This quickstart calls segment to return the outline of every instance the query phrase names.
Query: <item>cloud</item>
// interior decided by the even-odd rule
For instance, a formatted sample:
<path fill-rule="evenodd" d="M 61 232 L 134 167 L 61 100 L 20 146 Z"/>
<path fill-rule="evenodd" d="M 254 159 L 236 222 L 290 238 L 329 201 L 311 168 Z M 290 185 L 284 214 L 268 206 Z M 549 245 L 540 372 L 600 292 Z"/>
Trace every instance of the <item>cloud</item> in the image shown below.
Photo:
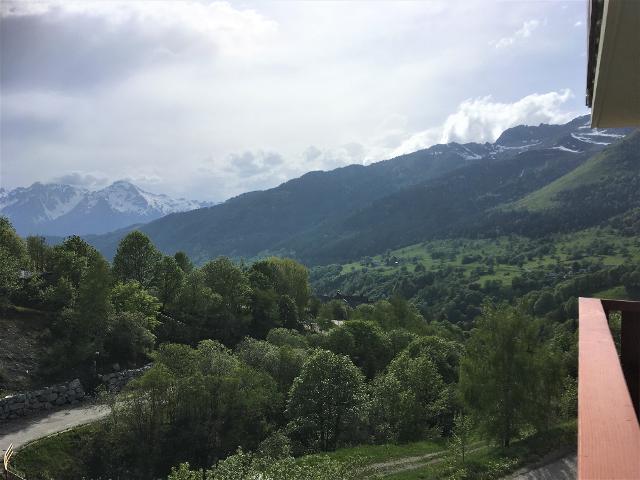
<path fill-rule="evenodd" d="M 2 28 L 1 41 L 2 69 L 0 80 L 3 88 L 20 89 L 27 87 L 53 87 L 58 90 L 72 90 L 80 87 L 103 86 L 126 77 L 143 68 L 174 63 L 180 65 L 197 55 L 205 63 L 214 62 L 218 57 L 247 59 L 259 54 L 278 30 L 277 23 L 250 9 L 237 10 L 226 2 L 186 2 L 110 1 L 106 2 L 9 2 L 3 9 L 0 18 Z"/>
<path fill-rule="evenodd" d="M 494 142 L 505 129 L 522 124 L 531 125 L 536 125 L 540 123 L 549 123 L 553 124 L 564 123 L 575 117 L 578 113 L 569 111 L 565 108 L 566 102 L 574 96 L 570 89 L 565 89 L 541 94 L 536 93 L 528 95 L 512 103 L 497 102 L 490 96 L 465 100 L 458 106 L 457 111 L 448 116 L 441 127 L 436 127 L 410 135 L 392 154 L 397 155 L 408 153 L 439 143 L 457 142 L 461 143 L 472 142 Z"/>
<path fill-rule="evenodd" d="M 511 46 L 518 41 L 524 39 L 529 38 L 535 30 L 539 27 L 540 23 L 538 20 L 533 19 L 525 21 L 519 29 L 511 36 L 501 38 L 497 41 L 493 42 L 494 47 L 499 49 Z"/>
<path fill-rule="evenodd" d="M 73 185 L 89 188 L 95 188 L 106 185 L 108 183 L 108 179 L 98 174 L 90 174 L 79 172 L 71 172 L 71 173 L 56 177 L 51 180 L 54 183 Z"/>
<path fill-rule="evenodd" d="M 583 88 L 584 36 L 578 28 L 567 28 L 567 19 L 579 19 L 585 6 L 571 2 L 561 17 L 553 16 L 558 7 L 551 2 L 503 2 L 482 0 L 414 2 L 279 2 L 187 0 L 152 1 L 6 1 L 0 3 L 0 151 L 3 187 L 11 188 L 72 173 L 101 175 L 111 180 L 128 177 L 153 191 L 174 196 L 218 200 L 250 190 L 268 188 L 311 170 L 326 170 L 354 163 L 366 164 L 441 141 L 447 116 L 457 113 L 461 98 L 472 103 L 493 94 L 487 105 L 522 98 L 533 92 L 559 92 L 564 85 L 576 92 Z M 518 41 L 534 37 L 544 24 L 546 32 L 527 44 L 527 55 L 505 55 L 488 44 L 493 39 L 514 37 Z M 480 136 L 460 118 L 448 129 L 450 138 Z M 578 94 L 561 106 L 568 111 L 578 111 L 582 104 Z M 540 25 L 526 23 L 540 18 Z"/>
<path fill-rule="evenodd" d="M 274 152 L 255 151 L 257 152 L 246 151 L 240 154 L 231 154 L 229 157 L 229 165 L 228 170 L 236 174 L 241 177 L 245 178 L 272 172 L 277 167 L 284 163 L 282 156 Z"/>

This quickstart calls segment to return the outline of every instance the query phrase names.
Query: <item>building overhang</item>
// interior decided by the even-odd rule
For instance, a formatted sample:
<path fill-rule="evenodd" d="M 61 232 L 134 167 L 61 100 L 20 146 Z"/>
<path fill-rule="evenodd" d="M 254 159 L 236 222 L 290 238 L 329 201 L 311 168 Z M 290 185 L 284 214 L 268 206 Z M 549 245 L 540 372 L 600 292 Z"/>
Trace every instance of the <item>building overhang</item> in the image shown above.
<path fill-rule="evenodd" d="M 588 46 L 589 51 L 587 79 L 587 104 L 592 110 L 592 127 L 619 127 L 640 126 L 640 0 L 589 0 L 589 31 Z"/>

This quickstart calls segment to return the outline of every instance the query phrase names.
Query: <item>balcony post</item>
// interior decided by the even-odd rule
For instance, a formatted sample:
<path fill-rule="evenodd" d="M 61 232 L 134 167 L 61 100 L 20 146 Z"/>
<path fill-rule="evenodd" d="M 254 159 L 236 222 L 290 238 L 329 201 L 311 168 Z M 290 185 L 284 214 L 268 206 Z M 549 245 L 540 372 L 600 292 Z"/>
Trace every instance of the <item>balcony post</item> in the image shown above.
<path fill-rule="evenodd" d="M 622 311 L 621 332 L 621 364 L 636 415 L 640 420 L 640 313 L 633 311 Z"/>

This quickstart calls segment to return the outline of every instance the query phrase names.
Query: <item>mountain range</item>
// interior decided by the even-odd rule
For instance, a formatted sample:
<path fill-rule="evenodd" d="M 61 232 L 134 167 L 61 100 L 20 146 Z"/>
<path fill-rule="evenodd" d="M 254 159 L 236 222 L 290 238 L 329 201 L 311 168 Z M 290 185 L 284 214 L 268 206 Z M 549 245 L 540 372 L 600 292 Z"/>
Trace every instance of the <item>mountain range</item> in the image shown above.
<path fill-rule="evenodd" d="M 0 214 L 8 217 L 21 235 L 35 234 L 50 236 L 65 236 L 75 234 L 81 235 L 106 233 L 127 226 L 149 222 L 171 213 L 191 210 L 205 206 L 211 203 L 171 198 L 166 195 L 149 193 L 126 181 L 117 181 L 106 187 L 96 191 L 65 184 L 45 184 L 37 182 L 28 187 L 22 187 L 7 191 L 0 188 Z"/>
<path fill-rule="evenodd" d="M 186 251 L 197 263 L 222 255 L 238 258 L 250 258 L 271 254 L 290 256 L 311 265 L 348 261 L 435 237 L 454 236 L 483 236 L 508 232 L 531 234 L 548 231 L 551 225 L 560 230 L 602 221 L 603 216 L 620 213 L 625 207 L 607 208 L 607 189 L 600 184 L 616 187 L 625 182 L 614 176 L 616 162 L 625 165 L 625 174 L 638 179 L 640 139 L 628 129 L 590 129 L 588 115 L 562 125 L 519 126 L 505 130 L 495 142 L 435 145 L 417 152 L 365 166 L 353 165 L 329 171 L 311 172 L 269 190 L 246 193 L 214 206 L 168 215 L 139 227 L 164 252 Z M 591 164 L 599 165 L 609 162 L 607 168 L 596 167 L 598 188 L 589 197 L 594 206 L 593 213 L 581 209 L 572 192 L 583 184 L 563 180 Z M 119 240 L 131 227 L 116 232 L 86 238 L 108 256 L 113 255 Z M 526 199 L 545 194 L 545 187 L 553 198 L 548 208 L 532 209 Z M 629 208 L 640 203 L 640 194 L 625 189 L 629 197 Z M 571 218 L 565 219 L 564 212 L 573 212 Z"/>

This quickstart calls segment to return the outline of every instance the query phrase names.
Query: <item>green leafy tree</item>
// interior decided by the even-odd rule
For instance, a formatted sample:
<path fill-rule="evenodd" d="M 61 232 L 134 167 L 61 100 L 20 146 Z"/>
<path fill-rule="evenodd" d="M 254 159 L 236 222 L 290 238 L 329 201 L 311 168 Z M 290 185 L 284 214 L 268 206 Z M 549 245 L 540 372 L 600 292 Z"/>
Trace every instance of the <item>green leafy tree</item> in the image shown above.
<path fill-rule="evenodd" d="M 117 283 L 113 288 L 111 294 L 111 300 L 113 312 L 109 320 L 109 329 L 105 343 L 105 349 L 112 360 L 120 361 L 135 364 L 150 353 L 155 343 L 155 331 L 159 324 L 158 315 L 160 304 L 156 298 L 145 290 L 137 281 L 130 281 L 126 283 Z"/>
<path fill-rule="evenodd" d="M 108 329 L 108 318 L 112 310 L 110 301 L 111 297 L 112 280 L 110 264 L 97 252 L 89 258 L 79 289 L 75 306 L 76 323 L 79 327 L 77 331 L 70 333 L 74 335 L 79 334 L 88 342 L 92 344 L 92 350 L 97 351 L 102 350 L 102 343 Z"/>
<path fill-rule="evenodd" d="M 168 304 L 172 304 L 177 300 L 184 276 L 184 272 L 176 260 L 172 257 L 164 256 L 158 265 L 154 280 L 154 286 L 159 300 L 162 306 L 163 311 Z"/>
<path fill-rule="evenodd" d="M 287 412 L 290 418 L 289 428 L 293 436 L 301 445 L 304 450 L 333 450 L 339 445 L 354 441 L 358 426 L 362 419 L 364 405 L 366 400 L 363 376 L 357 367 L 346 357 L 324 350 L 316 350 L 306 361 L 299 376 L 295 379 L 291 388 L 287 405 Z"/>
<path fill-rule="evenodd" d="M 447 466 L 449 470 L 449 474 L 448 479 L 462 479 L 467 478 L 467 455 L 471 439 L 473 424 L 470 416 L 459 413 L 454 418 L 453 427 L 449 441 L 448 449 L 446 459 Z"/>
<path fill-rule="evenodd" d="M 133 312 L 119 311 L 112 314 L 109 319 L 109 328 L 104 341 L 104 349 L 110 361 L 115 361 L 133 365 L 139 364 L 142 359 L 146 359 L 151 353 L 155 343 L 155 336 L 149 326 L 147 320 L 144 315 L 139 312 Z"/>
<path fill-rule="evenodd" d="M 289 346 L 293 348 L 305 349 L 309 346 L 305 337 L 299 331 L 282 328 L 276 328 L 269 331 L 266 338 L 268 342 L 278 346 Z"/>
<path fill-rule="evenodd" d="M 195 269 L 185 277 L 183 284 L 177 299 L 175 307 L 171 313 L 185 326 L 182 336 L 187 342 L 193 342 L 205 338 L 223 338 L 227 334 L 223 331 L 224 323 L 220 319 L 224 313 L 222 296 L 214 291 L 205 284 L 205 275 L 201 270 Z"/>
<path fill-rule="evenodd" d="M 332 328 L 326 335 L 323 341 L 325 348 L 337 354 L 348 356 L 355 351 L 355 340 L 353 334 L 348 330 L 344 328 Z"/>
<path fill-rule="evenodd" d="M 41 236 L 28 236 L 26 239 L 26 246 L 31 265 L 31 266 L 35 271 L 40 272 L 45 271 L 48 266 L 49 254 L 51 249 L 46 243 L 45 238 Z"/>
<path fill-rule="evenodd" d="M 109 472 L 111 476 L 123 478 L 163 478 L 173 465 L 186 461 L 200 468 L 211 466 L 218 460 L 232 454 L 238 446 L 254 450 L 273 427 L 274 406 L 281 404 L 274 381 L 266 373 L 249 367 L 218 342 L 208 340 L 199 343 L 196 349 L 183 345 L 162 345 L 155 357 L 154 366 L 142 376 L 128 385 L 127 402 L 116 402 L 106 426 L 109 440 L 110 455 L 114 456 L 117 470 Z"/>
<path fill-rule="evenodd" d="M 282 393 L 287 394 L 294 380 L 299 374 L 306 358 L 306 354 L 304 350 L 291 347 L 287 345 L 277 346 L 268 342 L 247 337 L 236 346 L 236 351 L 239 358 L 248 365 L 254 368 L 265 371 L 277 382 L 279 389 Z"/>
<path fill-rule="evenodd" d="M 299 317 L 295 302 L 289 295 L 281 295 L 278 301 L 278 310 L 280 321 L 283 327 L 288 329 L 297 330 L 301 328 L 301 325 L 299 321 Z"/>
<path fill-rule="evenodd" d="M 451 384 L 458 382 L 458 373 L 461 355 L 465 349 L 460 343 L 444 339 L 438 336 L 431 335 L 418 338 L 412 342 L 407 347 L 407 351 L 410 356 L 415 357 L 422 355 L 426 355 L 431 360 L 446 383 Z"/>
<path fill-rule="evenodd" d="M 156 327 L 158 322 L 157 318 L 160 307 L 158 299 L 145 290 L 141 284 L 134 280 L 124 283 L 118 282 L 113 288 L 111 295 L 111 302 L 116 313 L 126 312 L 131 313 L 139 313 L 145 319 L 145 323 L 148 329 L 152 330 Z"/>
<path fill-rule="evenodd" d="M 27 255 L 26 245 L 23 240 L 19 237 L 10 221 L 5 217 L 0 216 L 0 248 L 6 249 L 7 253 L 20 261 L 25 260 Z"/>
<path fill-rule="evenodd" d="M 303 318 L 305 309 L 309 300 L 310 292 L 308 277 L 308 270 L 301 264 L 291 259 L 274 257 L 267 259 L 273 266 L 276 273 L 275 280 L 275 287 L 277 292 L 281 295 L 287 295 L 293 299 L 298 309 L 298 314 L 299 318 Z"/>
<path fill-rule="evenodd" d="M 176 262 L 182 271 L 186 274 L 190 273 L 194 268 L 194 266 L 192 262 L 185 252 L 179 251 L 174 254 L 174 258 Z"/>
<path fill-rule="evenodd" d="M 246 453 L 241 448 L 236 453 L 221 461 L 214 467 L 205 472 L 201 470 L 192 470 L 188 463 L 182 463 L 177 467 L 173 467 L 168 480 L 241 480 L 255 480 L 259 479 L 280 480 L 353 480 L 360 477 L 363 471 L 357 461 L 341 461 L 327 457 L 315 457 L 311 459 L 296 459 L 290 456 L 275 457 L 258 454 Z"/>
<path fill-rule="evenodd" d="M 467 351 L 461 365 L 460 389 L 465 403 L 487 435 L 499 441 L 502 446 L 508 447 L 512 441 L 531 420 L 535 402 L 537 377 L 536 368 L 536 356 L 539 345 L 536 322 L 530 317 L 516 308 L 505 304 L 486 306 L 467 344 Z"/>
<path fill-rule="evenodd" d="M 251 289 L 249 281 L 244 271 L 227 258 L 221 257 L 205 264 L 201 270 L 204 277 L 204 284 L 214 293 L 219 295 L 221 299 L 221 314 L 218 318 L 215 338 L 219 339 L 226 344 L 235 344 L 246 334 L 250 321 Z"/>
<path fill-rule="evenodd" d="M 274 328 L 282 325 L 279 315 L 277 292 L 270 288 L 259 288 L 253 287 L 251 295 L 251 317 L 250 334 L 257 338 L 264 338 L 268 331 Z"/>
<path fill-rule="evenodd" d="M 116 278 L 121 282 L 136 281 L 146 288 L 152 285 L 157 271 L 157 267 L 162 257 L 160 253 L 145 234 L 139 231 L 133 231 L 126 235 L 119 243 L 113 262 L 113 271 Z"/>
<path fill-rule="evenodd" d="M 551 311 L 555 306 L 556 302 L 554 296 L 549 292 L 544 291 L 538 298 L 533 306 L 533 310 L 536 315 L 543 315 Z"/>
<path fill-rule="evenodd" d="M 369 378 L 373 378 L 376 374 L 384 369 L 391 358 L 391 346 L 388 338 L 380 328 L 375 323 L 357 320 L 345 322 L 341 328 L 350 334 L 354 340 L 354 344 L 351 351 L 345 352 L 364 373 Z"/>
<path fill-rule="evenodd" d="M 432 429 L 438 427 L 439 418 L 443 410 L 447 409 L 449 399 L 446 386 L 431 359 L 424 355 L 413 358 L 405 352 L 394 359 L 390 364 L 386 373 L 374 382 L 373 414 L 374 422 L 383 428 L 374 425 L 378 437 L 382 439 L 387 435 L 387 440 L 411 441 L 423 438 Z"/>
<path fill-rule="evenodd" d="M 9 220 L 4 217 L 0 217 L 0 309 L 4 309 L 9 305 L 12 294 L 17 291 L 20 285 L 20 272 L 26 263 L 27 254 L 26 247 L 23 241 L 17 234 Z"/>

